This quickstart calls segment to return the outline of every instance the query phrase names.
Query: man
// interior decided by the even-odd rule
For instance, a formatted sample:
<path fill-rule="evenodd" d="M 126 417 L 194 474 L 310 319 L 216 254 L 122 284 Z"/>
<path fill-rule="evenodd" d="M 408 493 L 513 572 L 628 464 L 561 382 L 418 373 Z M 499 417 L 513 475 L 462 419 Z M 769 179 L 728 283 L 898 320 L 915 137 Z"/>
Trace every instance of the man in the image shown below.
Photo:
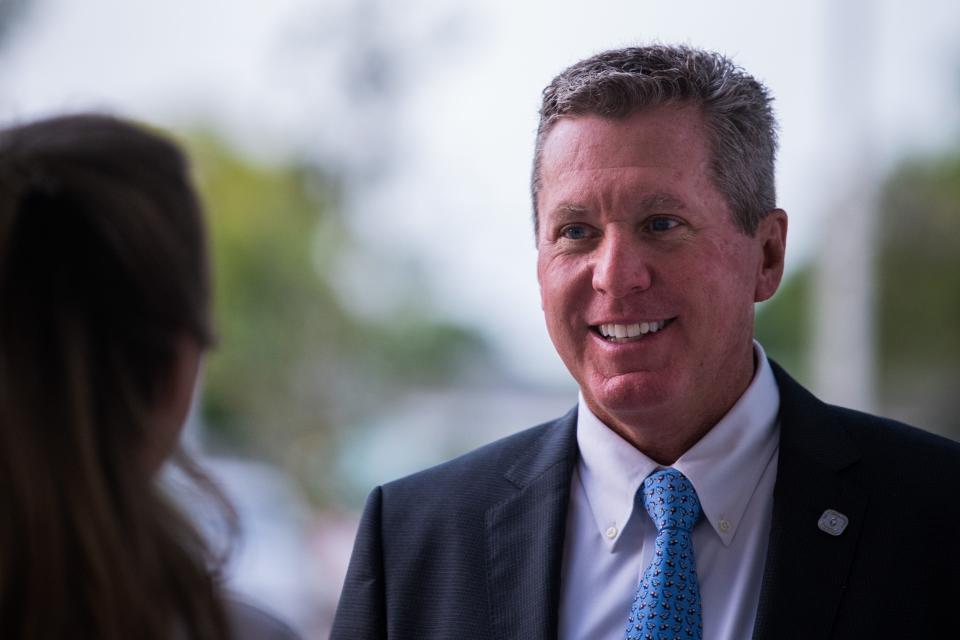
<path fill-rule="evenodd" d="M 951 607 L 960 599 L 960 508 L 952 493 L 960 487 L 960 446 L 902 424 L 820 403 L 767 358 L 753 337 L 753 305 L 776 292 L 783 270 L 787 215 L 776 207 L 774 188 L 775 125 L 766 88 L 720 55 L 684 47 L 655 46 L 604 52 L 564 70 L 544 91 L 532 185 L 542 305 L 551 340 L 581 389 L 578 407 L 562 418 L 509 437 L 451 462 L 373 490 L 367 504 L 334 626 L 333 638 L 819 638 L 936 637 L 952 620 Z"/>

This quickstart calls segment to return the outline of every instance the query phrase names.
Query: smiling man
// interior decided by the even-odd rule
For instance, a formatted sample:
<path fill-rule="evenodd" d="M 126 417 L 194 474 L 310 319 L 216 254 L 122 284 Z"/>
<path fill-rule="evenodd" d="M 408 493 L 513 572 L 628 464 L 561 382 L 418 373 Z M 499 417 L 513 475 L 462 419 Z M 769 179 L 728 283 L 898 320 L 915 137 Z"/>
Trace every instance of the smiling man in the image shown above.
<path fill-rule="evenodd" d="M 671 464 L 720 420 L 746 389 L 754 374 L 753 333 L 753 303 L 771 297 L 782 275 L 787 222 L 785 212 L 774 208 L 751 215 L 748 231 L 738 227 L 726 198 L 714 185 L 707 120 L 700 106 L 669 104 L 618 117 L 591 115 L 557 118 L 541 137 L 536 197 L 539 282 L 548 330 L 561 358 L 579 384 L 588 409 L 614 432 L 658 462 Z"/>
<path fill-rule="evenodd" d="M 544 91 L 534 161 L 532 188 L 542 307 L 552 342 L 580 388 L 579 405 L 568 414 L 427 471 L 377 488 L 368 500 L 334 627 L 333 638 L 689 638 L 728 639 L 934 637 L 951 622 L 949 614 L 958 598 L 960 519 L 960 446 L 903 424 L 823 404 L 772 363 L 753 339 L 754 304 L 775 294 L 783 271 L 788 216 L 776 206 L 774 183 L 775 124 L 766 88 L 719 54 L 684 47 L 652 46 L 605 52 L 565 69 Z"/>

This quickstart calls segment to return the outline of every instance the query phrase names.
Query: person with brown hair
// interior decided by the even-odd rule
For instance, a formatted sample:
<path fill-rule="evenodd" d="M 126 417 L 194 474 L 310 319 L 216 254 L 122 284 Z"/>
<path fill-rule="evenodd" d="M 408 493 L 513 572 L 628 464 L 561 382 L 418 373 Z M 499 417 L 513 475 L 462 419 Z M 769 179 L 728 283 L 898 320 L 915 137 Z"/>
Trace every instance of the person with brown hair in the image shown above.
<path fill-rule="evenodd" d="M 200 535 L 157 486 L 155 474 L 174 450 L 192 398 L 202 356 L 213 340 L 210 313 L 210 277 L 201 203 L 192 186 L 185 157 L 170 140 L 121 120 L 102 115 L 75 115 L 44 120 L 0 130 L 0 624 L 3 639 L 94 638 L 107 640 L 160 639 L 291 638 L 293 632 L 270 616 L 225 598 L 218 583 L 217 562 Z M 180 456 L 195 479 L 203 478 L 185 456 Z"/>

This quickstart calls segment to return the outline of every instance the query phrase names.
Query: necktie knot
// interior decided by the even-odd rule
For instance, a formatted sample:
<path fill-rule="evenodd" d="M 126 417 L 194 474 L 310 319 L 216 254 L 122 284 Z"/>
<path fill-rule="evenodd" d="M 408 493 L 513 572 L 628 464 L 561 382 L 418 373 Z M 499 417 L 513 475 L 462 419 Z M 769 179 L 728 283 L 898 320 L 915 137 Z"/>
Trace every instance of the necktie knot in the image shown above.
<path fill-rule="evenodd" d="M 694 487 L 682 473 L 671 467 L 654 472 L 644 480 L 642 491 L 644 507 L 660 532 L 666 529 L 677 529 L 690 532 L 700 515 L 701 507 Z"/>

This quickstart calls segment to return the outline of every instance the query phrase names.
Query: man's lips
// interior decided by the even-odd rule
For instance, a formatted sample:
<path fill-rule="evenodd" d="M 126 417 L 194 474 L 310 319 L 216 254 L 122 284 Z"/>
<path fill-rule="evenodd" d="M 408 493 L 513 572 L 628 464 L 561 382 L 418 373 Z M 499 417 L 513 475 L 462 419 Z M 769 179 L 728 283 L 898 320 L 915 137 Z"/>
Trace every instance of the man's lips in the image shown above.
<path fill-rule="evenodd" d="M 659 320 L 639 320 L 631 322 L 618 322 L 602 323 L 590 326 L 591 330 L 602 339 L 608 342 L 618 343 L 638 341 L 654 334 L 669 326 L 677 318 L 673 317 Z"/>

